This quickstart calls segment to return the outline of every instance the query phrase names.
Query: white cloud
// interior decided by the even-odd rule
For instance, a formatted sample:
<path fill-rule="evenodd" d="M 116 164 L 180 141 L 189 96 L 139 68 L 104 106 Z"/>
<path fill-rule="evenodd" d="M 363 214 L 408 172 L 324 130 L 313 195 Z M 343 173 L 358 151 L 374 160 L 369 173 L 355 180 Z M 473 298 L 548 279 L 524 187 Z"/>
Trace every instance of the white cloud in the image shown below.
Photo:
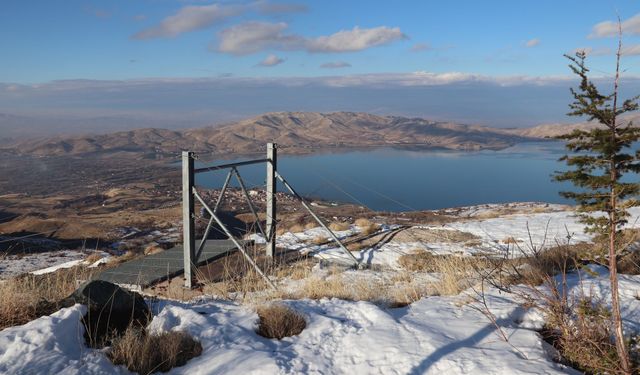
<path fill-rule="evenodd" d="M 606 47 L 597 48 L 589 47 L 583 47 L 581 48 L 577 48 L 573 50 L 568 54 L 573 55 L 574 55 L 578 52 L 583 52 L 588 56 L 603 56 L 612 54 L 612 50 L 610 48 Z"/>
<path fill-rule="evenodd" d="M 335 62 L 330 62 L 324 63 L 319 67 L 323 68 L 334 69 L 342 68 L 346 68 L 351 67 L 351 66 L 352 65 L 347 62 L 342 61 L 339 61 Z"/>
<path fill-rule="evenodd" d="M 286 23 L 278 23 L 256 22 L 254 21 L 241 24 L 222 30 L 219 34 L 219 40 L 218 51 L 238 55 L 249 54 L 270 48 L 279 49 L 296 49 L 295 45 L 303 45 L 303 39 L 294 35 L 287 35 L 282 32 L 288 27 Z"/>
<path fill-rule="evenodd" d="M 621 51 L 621 55 L 626 56 L 635 56 L 640 55 L 640 44 L 634 44 L 636 45 L 623 46 L 622 50 Z"/>
<path fill-rule="evenodd" d="M 263 0 L 259 0 L 254 2 L 245 4 L 218 4 L 214 3 L 207 5 L 191 5 L 183 7 L 176 13 L 163 19 L 159 24 L 143 30 L 133 35 L 132 39 L 145 39 L 167 37 L 175 37 L 183 33 L 203 29 L 222 22 L 227 19 L 238 16 L 251 11 L 263 14 L 286 13 L 303 11 L 307 8 L 302 5 L 283 3 L 273 3 Z"/>
<path fill-rule="evenodd" d="M 265 67 L 270 67 L 278 65 L 284 62 L 285 60 L 273 54 L 269 54 L 269 55 L 265 57 L 266 58 L 257 65 Z"/>
<path fill-rule="evenodd" d="M 230 27 L 221 31 L 219 35 L 218 51 L 238 55 L 249 54 L 269 48 L 283 50 L 305 50 L 309 52 L 323 52 L 327 53 L 338 52 L 349 52 L 358 51 L 377 46 L 387 44 L 407 37 L 397 28 L 391 28 L 384 26 L 368 29 L 363 29 L 356 27 L 350 30 L 343 30 L 327 36 L 308 38 L 299 35 L 285 33 L 288 26 L 285 22 L 273 23 L 252 21 Z"/>
<path fill-rule="evenodd" d="M 362 29 L 357 26 L 350 30 L 343 30 L 328 36 L 322 36 L 307 40 L 305 44 L 307 49 L 311 52 L 345 52 L 358 51 L 373 47 L 390 43 L 394 41 L 407 38 L 398 27 L 392 28 L 383 26 L 367 29 Z"/>
<path fill-rule="evenodd" d="M 540 40 L 537 38 L 533 38 L 535 39 L 528 40 L 525 44 L 526 47 L 529 48 L 537 46 L 540 44 Z"/>
<path fill-rule="evenodd" d="M 605 21 L 597 24 L 593 27 L 592 32 L 588 37 L 591 38 L 612 37 L 618 35 L 618 25 L 617 21 Z M 640 34 L 640 12 L 632 17 L 622 22 L 621 25 L 623 34 L 629 34 L 631 35 Z"/>
<path fill-rule="evenodd" d="M 429 44 L 423 43 L 417 43 L 413 45 L 410 50 L 413 52 L 418 52 L 425 51 L 433 49 L 432 48 Z"/>
<path fill-rule="evenodd" d="M 144 39 L 164 37 L 174 37 L 187 32 L 205 28 L 231 17 L 236 16 L 244 12 L 245 7 L 241 6 L 227 5 L 211 4 L 200 6 L 186 6 L 180 9 L 177 13 L 166 18 L 158 25 L 143 30 L 133 35 L 132 38 L 137 39 Z"/>

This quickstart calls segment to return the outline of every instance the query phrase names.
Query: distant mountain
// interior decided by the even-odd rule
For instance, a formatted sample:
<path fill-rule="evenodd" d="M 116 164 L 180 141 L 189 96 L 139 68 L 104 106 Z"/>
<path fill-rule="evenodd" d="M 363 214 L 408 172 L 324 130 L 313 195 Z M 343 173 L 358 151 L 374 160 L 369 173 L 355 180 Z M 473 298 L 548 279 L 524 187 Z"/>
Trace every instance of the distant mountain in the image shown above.
<path fill-rule="evenodd" d="M 590 130 L 602 126 L 595 122 L 577 122 L 579 123 L 567 124 L 544 124 L 528 128 L 513 129 L 513 133 L 524 137 L 541 138 L 551 138 L 570 133 L 575 130 Z M 640 122 L 640 114 L 632 114 L 621 117 L 621 123 L 626 124 L 626 122 L 631 121 L 636 127 Z"/>
<path fill-rule="evenodd" d="M 519 142 L 532 141 L 569 131 L 575 127 L 591 125 L 547 125 L 523 129 L 507 129 L 443 122 L 430 121 L 425 119 L 394 116 L 378 116 L 365 113 L 340 112 L 330 113 L 302 112 L 269 113 L 249 119 L 224 125 L 179 131 L 151 128 L 91 136 L 47 138 L 43 140 L 25 141 L 9 146 L 0 146 L 3 150 L 24 154 L 43 156 L 78 155 L 97 154 L 105 156 L 124 153 L 133 153 L 147 156 L 160 155 L 176 155 L 182 150 L 192 150 L 200 153 L 217 154 L 245 154 L 263 151 L 267 142 L 276 142 L 284 153 L 309 153 L 319 149 L 338 148 L 352 149 L 368 147 L 439 148 L 459 150 L 501 149 Z"/>

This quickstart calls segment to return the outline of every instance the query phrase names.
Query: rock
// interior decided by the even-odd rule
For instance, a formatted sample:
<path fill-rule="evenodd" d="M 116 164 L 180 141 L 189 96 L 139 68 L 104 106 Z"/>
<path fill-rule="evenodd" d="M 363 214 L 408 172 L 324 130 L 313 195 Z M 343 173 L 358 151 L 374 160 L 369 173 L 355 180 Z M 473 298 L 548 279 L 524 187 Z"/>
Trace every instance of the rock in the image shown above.
<path fill-rule="evenodd" d="M 148 306 L 140 294 L 126 290 L 110 282 L 99 280 L 93 280 L 84 283 L 68 297 L 59 302 L 62 307 L 69 307 L 79 303 L 87 306 L 87 312 L 83 318 L 83 322 L 85 326 L 85 338 L 91 347 L 101 347 L 109 344 L 112 338 L 123 333 L 130 325 L 145 327 L 150 319 L 151 313 Z"/>

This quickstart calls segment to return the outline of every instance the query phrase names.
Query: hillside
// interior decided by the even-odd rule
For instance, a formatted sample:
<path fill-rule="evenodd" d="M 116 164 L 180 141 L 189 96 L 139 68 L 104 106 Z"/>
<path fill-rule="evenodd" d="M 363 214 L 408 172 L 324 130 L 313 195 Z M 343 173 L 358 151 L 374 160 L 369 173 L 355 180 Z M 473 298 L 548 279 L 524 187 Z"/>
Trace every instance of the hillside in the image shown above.
<path fill-rule="evenodd" d="M 362 113 L 341 112 L 331 113 L 301 112 L 280 112 L 266 114 L 242 121 L 228 124 L 181 131 L 149 128 L 93 136 L 59 137 L 21 142 L 10 147 L 4 146 L 5 151 L 38 156 L 82 155 L 91 154 L 111 155 L 119 153 L 174 155 L 185 148 L 201 153 L 222 154 L 245 154 L 262 150 L 267 142 L 276 142 L 284 153 L 308 153 L 318 149 L 337 148 L 355 148 L 383 146 L 456 149 L 460 150 L 500 149 L 531 138 L 509 130 L 447 122 L 435 122 L 420 118 L 410 118 L 394 116 L 379 116 Z"/>

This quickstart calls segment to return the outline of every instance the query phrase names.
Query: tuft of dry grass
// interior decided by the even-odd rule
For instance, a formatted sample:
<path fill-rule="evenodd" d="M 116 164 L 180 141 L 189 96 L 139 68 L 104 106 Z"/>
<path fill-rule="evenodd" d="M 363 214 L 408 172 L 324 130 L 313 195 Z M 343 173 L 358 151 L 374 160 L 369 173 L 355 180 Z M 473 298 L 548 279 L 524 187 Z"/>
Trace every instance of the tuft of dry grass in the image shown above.
<path fill-rule="evenodd" d="M 333 231 L 344 231 L 350 229 L 350 224 L 347 222 L 340 222 L 336 221 L 329 224 L 329 229 L 331 229 Z"/>
<path fill-rule="evenodd" d="M 142 329 L 129 327 L 124 334 L 114 339 L 107 355 L 112 362 L 117 365 L 123 365 L 133 372 L 141 374 L 150 374 L 156 372 L 166 372 L 173 368 L 185 365 L 190 359 L 200 355 L 202 351 L 202 345 L 184 332 L 166 332 L 158 334 L 149 334 Z"/>
<path fill-rule="evenodd" d="M 439 280 L 431 285 L 439 295 L 455 295 L 470 287 L 476 283 L 478 278 L 478 270 L 486 267 L 490 265 L 490 261 L 486 258 L 472 257 L 467 257 L 452 255 L 435 255 L 429 252 L 422 250 L 415 250 L 399 257 L 398 264 L 408 271 L 417 272 L 415 271 L 434 273 L 438 274 Z"/>
<path fill-rule="evenodd" d="M 0 329 L 12 326 L 24 324 L 41 316 L 48 315 L 56 311 L 60 300 L 70 295 L 77 287 L 79 282 L 89 279 L 96 269 L 90 269 L 82 266 L 78 266 L 42 275 L 26 274 L 0 282 L 0 294 L 3 300 L 0 304 Z"/>
<path fill-rule="evenodd" d="M 366 247 L 367 246 L 363 243 L 361 242 L 353 242 L 346 245 L 346 247 L 347 249 L 352 252 L 360 251 L 362 249 Z"/>
<path fill-rule="evenodd" d="M 288 232 L 295 233 L 299 233 L 304 231 L 305 229 L 303 225 L 301 224 L 294 224 L 288 228 Z"/>
<path fill-rule="evenodd" d="M 306 230 L 313 229 L 319 226 L 316 222 L 309 222 L 305 224 L 304 227 Z"/>
<path fill-rule="evenodd" d="M 325 244 L 330 241 L 329 240 L 327 236 L 317 236 L 311 240 L 311 244 L 312 243 L 316 245 L 321 245 Z"/>
<path fill-rule="evenodd" d="M 355 223 L 361 230 L 362 235 L 369 235 L 376 232 L 380 227 L 381 226 L 377 224 L 372 222 L 368 219 L 364 218 L 360 218 L 355 221 Z"/>
<path fill-rule="evenodd" d="M 258 327 L 256 332 L 261 336 L 268 338 L 281 340 L 283 338 L 298 335 L 306 328 L 306 320 L 302 314 L 283 304 L 270 304 L 258 308 L 257 313 L 259 317 Z"/>
<path fill-rule="evenodd" d="M 150 255 L 159 253 L 165 250 L 158 244 L 156 243 L 151 243 L 144 248 L 143 253 L 145 255 Z"/>
<path fill-rule="evenodd" d="M 126 262 L 134 259 L 141 255 L 137 253 L 132 251 L 127 251 L 122 255 L 115 257 L 111 258 L 109 261 L 109 265 L 115 265 Z"/>
<path fill-rule="evenodd" d="M 103 257 L 103 255 L 99 253 L 95 252 L 86 257 L 84 260 L 87 264 L 92 264 L 102 259 Z"/>

